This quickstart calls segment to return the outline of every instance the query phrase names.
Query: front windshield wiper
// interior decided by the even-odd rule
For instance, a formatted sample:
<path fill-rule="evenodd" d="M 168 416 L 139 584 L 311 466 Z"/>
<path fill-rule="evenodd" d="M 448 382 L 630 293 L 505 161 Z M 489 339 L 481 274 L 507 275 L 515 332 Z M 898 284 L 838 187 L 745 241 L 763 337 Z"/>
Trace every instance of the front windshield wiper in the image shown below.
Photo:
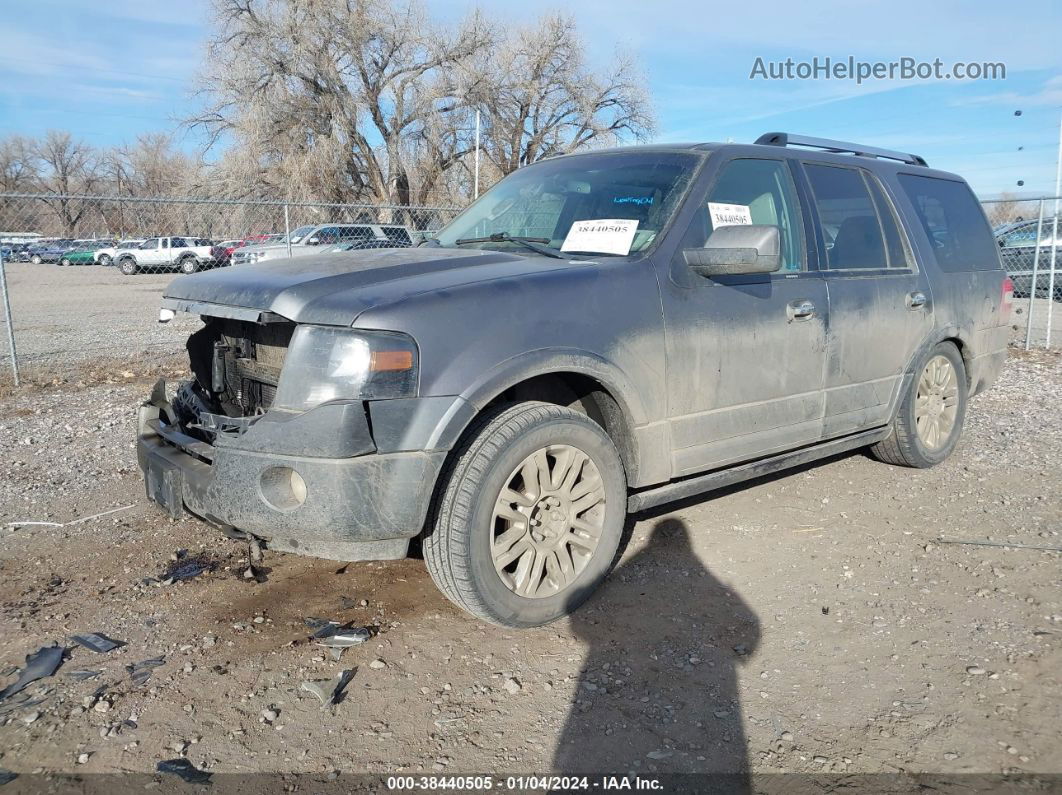
<path fill-rule="evenodd" d="M 486 237 L 459 239 L 455 241 L 455 245 L 494 242 L 514 242 L 545 256 L 562 259 L 567 258 L 562 253 L 546 245 L 540 245 L 551 242 L 546 238 L 513 236 L 505 232 L 499 232 Z"/>

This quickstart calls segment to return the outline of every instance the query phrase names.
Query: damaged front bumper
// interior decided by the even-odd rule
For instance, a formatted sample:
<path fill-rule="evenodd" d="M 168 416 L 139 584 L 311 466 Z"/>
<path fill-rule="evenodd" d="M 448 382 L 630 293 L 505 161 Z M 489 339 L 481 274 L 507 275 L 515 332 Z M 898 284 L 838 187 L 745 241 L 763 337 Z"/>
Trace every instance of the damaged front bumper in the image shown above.
<path fill-rule="evenodd" d="M 189 435 L 174 418 L 164 382 L 158 382 L 151 398 L 139 408 L 137 453 L 148 496 L 176 519 L 188 512 L 228 532 L 242 531 L 263 539 L 279 550 L 339 560 L 391 559 L 405 556 L 410 538 L 421 532 L 434 485 L 446 452 L 379 452 L 373 442 L 364 405 L 359 401 L 337 401 L 298 414 L 272 410 L 250 420 L 212 427 L 213 444 Z"/>

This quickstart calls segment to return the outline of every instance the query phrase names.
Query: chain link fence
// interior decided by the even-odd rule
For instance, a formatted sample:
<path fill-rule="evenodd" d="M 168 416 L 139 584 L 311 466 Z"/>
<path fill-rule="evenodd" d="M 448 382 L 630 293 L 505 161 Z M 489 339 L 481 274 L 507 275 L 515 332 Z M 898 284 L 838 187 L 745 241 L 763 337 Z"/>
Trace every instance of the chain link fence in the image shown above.
<path fill-rule="evenodd" d="M 182 198 L 107 197 L 84 195 L 0 194 L 0 282 L 4 330 L 0 348 L 0 387 L 19 378 L 32 383 L 129 377 L 151 368 L 184 366 L 183 339 L 199 324 L 196 318 L 180 316 L 167 326 L 156 323 L 160 295 L 174 274 L 328 251 L 411 246 L 454 218 L 461 208 L 359 205 L 316 202 L 243 201 Z M 1025 347 L 1049 347 L 1058 339 L 1056 309 L 1062 309 L 1062 260 L 1059 199 L 987 200 L 983 204 L 1015 287 L 1014 342 Z"/>
<path fill-rule="evenodd" d="M 388 206 L 318 202 L 245 201 L 184 198 L 16 194 L 0 194 L 0 277 L 4 330 L 0 351 L 0 385 L 19 380 L 37 383 L 135 374 L 173 360 L 183 365 L 183 338 L 199 324 L 196 318 L 181 318 L 164 327 L 157 324 L 159 300 L 164 288 L 175 275 L 272 259 L 337 251 L 411 246 L 434 233 L 460 212 L 460 207 Z"/>
<path fill-rule="evenodd" d="M 1015 308 L 1013 318 L 1019 340 L 1026 350 L 1032 347 L 1050 348 L 1060 337 L 1056 327 L 1062 318 L 1057 316 L 1058 302 L 1062 301 L 1062 221 L 1060 214 L 1062 200 L 1058 196 L 1026 200 L 998 200 L 982 202 L 1000 249 L 1000 258 L 1014 285 Z"/>

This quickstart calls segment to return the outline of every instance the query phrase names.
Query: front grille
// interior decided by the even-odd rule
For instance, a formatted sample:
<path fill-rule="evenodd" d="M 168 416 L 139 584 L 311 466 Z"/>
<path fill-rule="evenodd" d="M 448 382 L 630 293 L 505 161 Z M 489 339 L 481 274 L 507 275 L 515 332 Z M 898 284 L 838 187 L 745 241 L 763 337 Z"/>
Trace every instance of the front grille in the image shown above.
<path fill-rule="evenodd" d="M 216 374 L 222 382 L 221 399 L 242 416 L 259 414 L 269 409 L 274 402 L 283 364 L 294 328 L 290 323 L 264 325 L 227 320 L 215 348 Z"/>

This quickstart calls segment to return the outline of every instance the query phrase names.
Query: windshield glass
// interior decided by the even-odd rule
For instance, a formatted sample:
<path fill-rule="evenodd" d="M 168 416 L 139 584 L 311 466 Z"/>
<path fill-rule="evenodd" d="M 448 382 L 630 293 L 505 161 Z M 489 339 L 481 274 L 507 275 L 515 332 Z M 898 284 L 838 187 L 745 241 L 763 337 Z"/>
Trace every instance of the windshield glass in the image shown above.
<path fill-rule="evenodd" d="M 310 232 L 317 227 L 311 225 L 296 228 L 290 234 L 290 241 L 293 245 L 297 243 Z M 277 241 L 271 240 L 269 235 L 254 245 L 260 245 L 271 244 L 274 242 L 288 242 L 283 235 L 279 235 Z"/>
<path fill-rule="evenodd" d="M 569 254 L 624 255 L 646 249 L 668 223 L 701 158 L 695 154 L 638 151 L 579 155 L 548 160 L 520 169 L 501 181 L 438 234 L 440 245 L 527 251 L 525 247 L 503 237 L 527 237 Z M 458 244 L 461 240 L 496 237 L 486 242 Z"/>

